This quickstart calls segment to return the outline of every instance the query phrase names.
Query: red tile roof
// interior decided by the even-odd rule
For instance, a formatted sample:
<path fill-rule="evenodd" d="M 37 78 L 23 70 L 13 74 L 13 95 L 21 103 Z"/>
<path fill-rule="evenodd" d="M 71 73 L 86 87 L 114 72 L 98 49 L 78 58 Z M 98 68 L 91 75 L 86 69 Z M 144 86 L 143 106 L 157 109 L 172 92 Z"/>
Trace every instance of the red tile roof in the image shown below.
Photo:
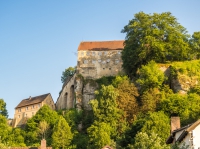
<path fill-rule="evenodd" d="M 122 50 L 124 47 L 123 42 L 124 44 L 124 40 L 115 40 L 113 41 L 99 41 L 85 42 L 81 42 L 78 48 L 78 51 L 87 50 L 98 50 L 96 51 L 103 50 Z"/>
<path fill-rule="evenodd" d="M 45 100 L 45 98 L 51 93 L 48 93 L 46 94 L 34 97 L 30 97 L 26 99 L 24 99 L 19 103 L 15 109 L 20 107 L 24 107 L 25 106 L 34 104 L 39 103 L 40 103 Z"/>

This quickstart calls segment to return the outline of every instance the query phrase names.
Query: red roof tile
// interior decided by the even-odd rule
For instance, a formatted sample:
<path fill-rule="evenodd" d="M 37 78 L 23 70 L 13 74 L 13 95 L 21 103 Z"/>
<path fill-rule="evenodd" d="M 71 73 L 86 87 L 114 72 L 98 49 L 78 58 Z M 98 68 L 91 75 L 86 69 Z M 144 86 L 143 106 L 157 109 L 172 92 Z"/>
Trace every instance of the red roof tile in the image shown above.
<path fill-rule="evenodd" d="M 81 42 L 78 48 L 78 51 L 87 50 L 122 50 L 124 47 L 123 42 L 124 44 L 124 40 L 117 40 L 119 41 L 115 40 L 117 41 L 99 41 L 85 42 Z"/>

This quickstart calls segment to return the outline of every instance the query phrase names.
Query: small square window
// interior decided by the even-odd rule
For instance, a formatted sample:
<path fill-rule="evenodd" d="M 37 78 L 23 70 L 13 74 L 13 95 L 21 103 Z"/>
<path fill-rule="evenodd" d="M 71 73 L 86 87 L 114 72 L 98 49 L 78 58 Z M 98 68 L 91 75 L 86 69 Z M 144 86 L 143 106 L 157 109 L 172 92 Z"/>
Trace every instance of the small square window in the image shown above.
<path fill-rule="evenodd" d="M 98 62 L 101 62 L 101 59 L 99 59 Z"/>
<path fill-rule="evenodd" d="M 95 52 L 92 52 L 92 55 L 95 56 Z"/>
<path fill-rule="evenodd" d="M 107 63 L 105 62 L 107 61 L 102 61 L 103 64 Z"/>
<path fill-rule="evenodd" d="M 92 60 L 92 62 L 94 65 L 96 61 L 94 60 Z"/>
<path fill-rule="evenodd" d="M 115 63 L 118 64 L 119 62 L 118 58 L 117 60 L 116 58 Z"/>
<path fill-rule="evenodd" d="M 90 52 L 87 52 L 87 56 L 91 55 L 90 54 Z"/>
<path fill-rule="evenodd" d="M 32 105 L 32 109 L 34 109 L 34 105 Z"/>
<path fill-rule="evenodd" d="M 102 52 L 97 53 L 100 55 L 102 55 Z"/>
<path fill-rule="evenodd" d="M 110 59 L 107 59 L 107 63 L 111 62 L 110 61 Z"/>
<path fill-rule="evenodd" d="M 26 110 L 28 110 L 28 107 L 26 107 Z"/>
<path fill-rule="evenodd" d="M 40 104 L 38 104 L 38 108 L 40 108 Z"/>
<path fill-rule="evenodd" d="M 84 56 L 84 52 L 81 52 L 81 55 Z"/>
<path fill-rule="evenodd" d="M 118 52 L 119 56 L 121 53 L 119 50 Z"/>
<path fill-rule="evenodd" d="M 111 68 L 108 69 L 111 70 Z"/>
<path fill-rule="evenodd" d="M 105 50 L 104 55 L 107 55 L 109 53 L 106 51 Z"/>
<path fill-rule="evenodd" d="M 84 64 L 87 64 L 88 62 L 88 60 L 84 60 Z"/>

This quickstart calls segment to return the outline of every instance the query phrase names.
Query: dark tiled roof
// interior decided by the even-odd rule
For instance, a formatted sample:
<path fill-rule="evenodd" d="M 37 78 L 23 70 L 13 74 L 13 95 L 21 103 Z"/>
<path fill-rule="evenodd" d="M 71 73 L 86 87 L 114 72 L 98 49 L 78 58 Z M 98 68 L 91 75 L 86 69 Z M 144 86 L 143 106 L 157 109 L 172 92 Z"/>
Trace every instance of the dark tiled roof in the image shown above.
<path fill-rule="evenodd" d="M 124 47 L 124 40 L 115 40 L 113 41 L 97 41 L 85 42 L 81 42 L 78 48 L 78 51 L 87 50 L 94 50 L 98 51 L 103 50 L 120 50 L 118 49 L 122 50 Z"/>
<path fill-rule="evenodd" d="M 45 98 L 51 93 L 48 93 L 46 94 L 34 97 L 31 97 L 30 99 L 30 97 L 26 99 L 24 99 L 19 103 L 15 109 L 20 107 L 24 107 L 25 106 L 34 104 L 39 103 L 45 100 Z"/>
<path fill-rule="evenodd" d="M 176 133 L 183 130 L 183 131 L 179 137 L 176 141 L 181 142 L 186 135 L 191 131 L 197 127 L 200 123 L 200 120 L 197 120 L 196 122 L 183 127 L 173 131 L 169 137 L 168 138 L 166 142 L 166 144 L 171 144 L 173 141 L 174 137 Z"/>

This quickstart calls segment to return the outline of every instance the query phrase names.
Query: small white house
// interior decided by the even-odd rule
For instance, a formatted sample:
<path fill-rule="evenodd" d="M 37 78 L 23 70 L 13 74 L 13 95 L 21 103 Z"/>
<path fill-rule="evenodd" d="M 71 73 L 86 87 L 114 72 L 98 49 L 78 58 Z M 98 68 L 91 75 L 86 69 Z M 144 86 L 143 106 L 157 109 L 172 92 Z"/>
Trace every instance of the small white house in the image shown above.
<path fill-rule="evenodd" d="M 179 144 L 180 147 L 184 145 L 187 146 L 188 146 L 189 149 L 200 149 L 200 120 L 197 120 L 195 123 L 191 124 L 188 125 L 174 130 L 171 130 L 171 133 L 166 142 L 168 144 L 180 143 Z M 172 120 L 171 122 L 171 127 L 172 125 Z M 180 124 L 179 125 L 180 127 Z"/>

